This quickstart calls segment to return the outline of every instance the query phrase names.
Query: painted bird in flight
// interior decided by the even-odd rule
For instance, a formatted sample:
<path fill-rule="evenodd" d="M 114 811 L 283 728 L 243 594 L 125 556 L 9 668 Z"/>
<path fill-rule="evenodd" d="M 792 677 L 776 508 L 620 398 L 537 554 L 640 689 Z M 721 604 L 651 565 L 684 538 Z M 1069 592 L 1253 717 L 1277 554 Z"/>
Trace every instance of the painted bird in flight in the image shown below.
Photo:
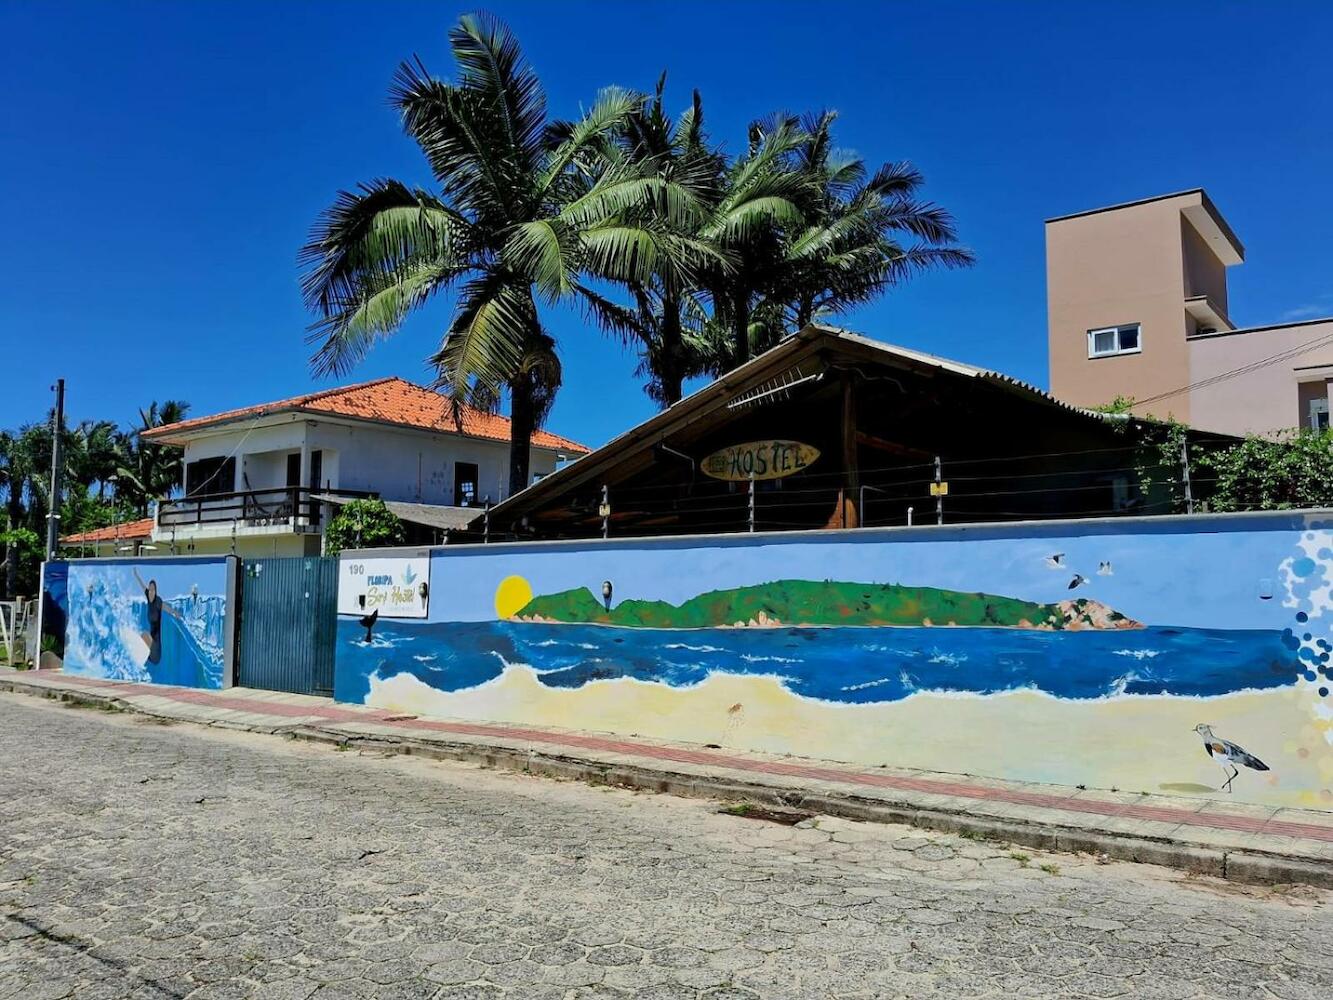
<path fill-rule="evenodd" d="M 363 616 L 359 620 L 359 624 L 366 629 L 365 643 L 371 643 L 373 639 L 373 629 L 377 621 L 379 612 L 377 607 L 370 615 Z"/>
<path fill-rule="evenodd" d="M 606 610 L 610 612 L 613 593 L 613 583 L 609 580 L 605 580 L 602 586 L 602 594 Z"/>
<path fill-rule="evenodd" d="M 1193 730 L 1203 738 L 1206 751 L 1222 768 L 1229 776 L 1222 787 L 1230 794 L 1232 783 L 1239 772 L 1239 765 L 1259 771 L 1267 771 L 1271 769 L 1260 760 L 1233 742 L 1216 736 L 1208 724 L 1199 724 Z"/>
<path fill-rule="evenodd" d="M 1065 553 L 1054 553 L 1045 558 L 1046 565 L 1052 569 L 1060 569 L 1065 567 Z"/>
<path fill-rule="evenodd" d="M 1099 567 L 1097 573 L 1102 576 L 1109 576 L 1114 575 L 1112 564 L 1110 561 L 1103 561 L 1099 563 Z"/>
<path fill-rule="evenodd" d="M 1075 574 L 1068 585 L 1068 589 L 1072 590 L 1089 582 L 1086 577 L 1085 577 L 1080 574 Z"/>

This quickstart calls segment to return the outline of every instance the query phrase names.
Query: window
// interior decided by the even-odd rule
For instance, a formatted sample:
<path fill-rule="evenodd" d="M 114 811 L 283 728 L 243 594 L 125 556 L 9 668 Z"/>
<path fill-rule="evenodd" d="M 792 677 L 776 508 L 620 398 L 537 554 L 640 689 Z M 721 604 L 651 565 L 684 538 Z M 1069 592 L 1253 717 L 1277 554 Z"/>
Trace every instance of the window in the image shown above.
<path fill-rule="evenodd" d="M 475 463 L 455 462 L 455 479 L 454 505 L 460 507 L 470 507 L 477 505 L 478 493 L 478 467 Z"/>
<path fill-rule="evenodd" d="M 1313 430 L 1321 432 L 1330 428 L 1330 416 L 1329 401 L 1326 396 L 1310 399 L 1308 406 L 1308 415 L 1309 427 Z"/>
<path fill-rule="evenodd" d="M 235 488 L 235 458 L 216 457 L 204 459 L 188 463 L 185 470 L 185 495 L 189 497 L 232 492 Z"/>
<path fill-rule="evenodd" d="M 1113 327 L 1088 330 L 1088 356 L 1092 358 L 1141 352 L 1140 325 L 1136 323 Z"/>

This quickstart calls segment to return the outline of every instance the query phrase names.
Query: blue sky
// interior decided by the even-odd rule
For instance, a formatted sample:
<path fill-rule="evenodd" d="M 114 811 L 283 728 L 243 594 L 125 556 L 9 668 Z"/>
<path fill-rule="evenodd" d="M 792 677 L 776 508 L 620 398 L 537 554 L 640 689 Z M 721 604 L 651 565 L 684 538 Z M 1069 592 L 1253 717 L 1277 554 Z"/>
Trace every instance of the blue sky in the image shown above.
<path fill-rule="evenodd" d="M 704 592 L 783 579 L 834 580 L 927 586 L 1050 602 L 1076 597 L 1093 598 L 1145 624 L 1189 627 L 1282 629 L 1293 625 L 1294 609 L 1283 605 L 1282 561 L 1299 557 L 1300 527 L 1171 534 L 1165 525 L 1135 534 L 1062 535 L 1053 529 L 1043 537 L 973 537 L 966 546 L 917 534 L 896 544 L 788 539 L 754 547 L 738 536 L 731 544 L 688 547 L 686 543 L 516 547 L 450 549 L 432 556 L 430 621 L 495 620 L 495 590 L 507 575 L 526 578 L 536 595 L 583 587 L 600 597 L 602 580 L 613 581 L 613 599 L 667 600 L 675 605 Z M 1064 568 L 1052 568 L 1046 561 L 1053 553 L 1064 553 Z M 1089 580 L 1072 593 L 1068 585 L 1076 572 Z M 1111 575 L 1098 575 L 1100 563 L 1110 562 Z M 455 580 L 468 580 L 466 588 L 453 586 Z"/>
<path fill-rule="evenodd" d="M 488 7 L 513 26 L 545 83 L 554 115 L 572 116 L 608 83 L 648 89 L 665 68 L 671 105 L 683 109 L 693 86 L 702 89 L 712 136 L 739 149 L 747 120 L 774 110 L 838 109 L 840 143 L 874 162 L 909 158 L 927 175 L 927 194 L 951 210 L 980 261 L 972 271 L 925 276 L 845 321 L 872 336 L 995 368 L 1043 385 L 1046 378 L 1043 218 L 1194 186 L 1204 186 L 1246 244 L 1250 262 L 1232 270 L 1231 317 L 1242 326 L 1333 313 L 1333 195 L 1327 40 L 1333 36 L 1333 6 L 1320 3 L 805 3 L 567 3 L 494 2 Z M 294 257 L 312 221 L 340 188 L 384 174 L 427 183 L 424 164 L 384 101 L 397 61 L 417 52 L 437 75 L 452 72 L 444 33 L 464 7 L 438 3 L 63 3 L 8 0 L 0 9 L 0 88 L 7 100 L 0 141 L 6 238 L 0 242 L 0 342 L 6 374 L 0 428 L 42 416 L 56 375 L 68 379 L 70 415 L 128 421 L 152 398 L 183 397 L 201 414 L 328 386 L 310 379 Z M 549 425 L 596 445 L 653 412 L 632 373 L 635 362 L 571 312 L 551 316 L 565 362 L 566 384 Z M 423 362 L 448 320 L 450 303 L 441 300 L 370 357 L 349 381 L 389 374 L 427 380 Z"/>

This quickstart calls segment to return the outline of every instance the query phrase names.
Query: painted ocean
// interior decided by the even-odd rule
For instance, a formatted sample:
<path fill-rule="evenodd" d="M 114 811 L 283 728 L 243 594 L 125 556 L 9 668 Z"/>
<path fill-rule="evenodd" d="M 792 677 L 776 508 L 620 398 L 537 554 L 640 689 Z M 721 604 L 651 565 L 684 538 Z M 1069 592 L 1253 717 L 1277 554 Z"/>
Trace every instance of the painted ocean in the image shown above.
<path fill-rule="evenodd" d="M 472 688 L 499 677 L 506 666 L 526 665 L 550 689 L 577 689 L 593 681 L 629 678 L 680 688 L 692 687 L 713 673 L 773 677 L 795 696 L 835 703 L 868 704 L 898 701 L 918 692 L 997 693 L 1022 689 L 1037 690 L 1062 699 L 1092 699 L 1123 694 L 1213 696 L 1249 689 L 1272 689 L 1292 684 L 1298 675 L 1297 660 L 1278 631 L 1150 627 L 1130 630 L 1058 631 L 996 628 L 872 627 L 740 629 L 661 629 L 519 622 L 433 623 L 379 622 L 370 644 L 355 620 L 339 619 L 337 700 L 364 703 L 372 675 L 382 679 L 408 673 L 436 690 L 451 692 Z"/>

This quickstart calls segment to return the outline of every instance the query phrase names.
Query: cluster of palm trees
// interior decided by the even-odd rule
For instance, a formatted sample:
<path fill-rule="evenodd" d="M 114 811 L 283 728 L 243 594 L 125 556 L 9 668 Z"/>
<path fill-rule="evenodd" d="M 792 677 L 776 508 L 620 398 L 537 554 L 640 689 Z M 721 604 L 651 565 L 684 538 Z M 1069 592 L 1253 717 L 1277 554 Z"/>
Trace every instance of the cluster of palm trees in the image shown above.
<path fill-rule="evenodd" d="M 62 443 L 62 492 L 60 532 L 65 535 L 147 516 L 150 502 L 170 495 L 181 487 L 182 451 L 141 441 L 141 431 L 185 419 L 189 404 L 170 400 L 140 410 L 138 426 L 126 430 L 107 420 L 87 420 L 65 428 Z M 25 425 L 14 431 L 0 430 L 0 496 L 5 504 L 0 533 L 3 549 L 0 585 L 5 596 L 34 593 L 37 563 L 41 560 L 51 502 L 50 492 L 54 419 L 49 416 L 45 422 Z"/>
<path fill-rule="evenodd" d="M 873 168 L 833 143 L 834 113 L 771 116 L 750 125 L 745 151 L 731 157 L 708 138 L 700 95 L 674 119 L 663 107 L 664 78 L 651 95 L 608 87 L 578 121 L 550 120 L 542 87 L 507 27 L 486 15 L 464 16 L 449 34 L 456 70 L 454 83 L 432 76 L 418 59 L 401 65 L 390 92 L 405 129 L 428 160 L 438 191 L 381 178 L 342 193 L 318 220 L 300 256 L 306 305 L 319 317 L 310 330 L 315 374 L 343 374 L 414 311 L 445 290 L 456 290 L 453 315 L 431 361 L 451 398 L 493 407 L 507 394 L 512 424 L 510 489 L 528 484 L 528 441 L 549 410 L 561 382 L 561 364 L 543 309 L 563 300 L 578 301 L 599 327 L 637 350 L 649 394 L 665 407 L 679 400 L 688 378 L 727 371 L 817 318 L 844 312 L 879 295 L 920 270 L 970 264 L 948 212 L 919 198 L 923 177 L 905 161 Z"/>

